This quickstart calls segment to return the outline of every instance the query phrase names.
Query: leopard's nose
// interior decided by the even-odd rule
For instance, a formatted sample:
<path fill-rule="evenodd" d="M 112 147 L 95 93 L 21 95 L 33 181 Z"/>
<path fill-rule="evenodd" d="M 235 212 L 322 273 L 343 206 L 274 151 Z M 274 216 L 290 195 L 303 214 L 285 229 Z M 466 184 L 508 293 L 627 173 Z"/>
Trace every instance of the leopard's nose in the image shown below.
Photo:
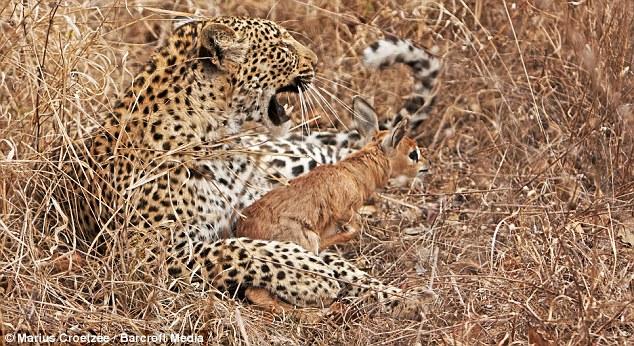
<path fill-rule="evenodd" d="M 304 48 L 301 53 L 301 54 L 306 60 L 308 64 L 310 64 L 313 69 L 315 69 L 318 62 L 318 58 L 316 54 L 311 50 L 307 48 Z"/>
<path fill-rule="evenodd" d="M 308 58 L 310 62 L 312 67 L 315 68 L 316 68 L 318 62 L 318 58 L 316 54 L 314 52 L 310 51 L 309 51 L 310 53 L 308 57 Z"/>

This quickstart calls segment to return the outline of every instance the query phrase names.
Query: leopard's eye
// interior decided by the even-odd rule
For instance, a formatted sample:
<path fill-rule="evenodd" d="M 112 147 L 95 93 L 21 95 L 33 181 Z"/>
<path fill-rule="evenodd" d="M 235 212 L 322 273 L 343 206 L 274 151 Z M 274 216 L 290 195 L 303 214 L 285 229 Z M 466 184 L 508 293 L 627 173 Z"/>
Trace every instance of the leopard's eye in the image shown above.
<path fill-rule="evenodd" d="M 409 153 L 409 158 L 414 161 L 417 162 L 418 162 L 419 159 L 418 150 L 414 150 Z"/>

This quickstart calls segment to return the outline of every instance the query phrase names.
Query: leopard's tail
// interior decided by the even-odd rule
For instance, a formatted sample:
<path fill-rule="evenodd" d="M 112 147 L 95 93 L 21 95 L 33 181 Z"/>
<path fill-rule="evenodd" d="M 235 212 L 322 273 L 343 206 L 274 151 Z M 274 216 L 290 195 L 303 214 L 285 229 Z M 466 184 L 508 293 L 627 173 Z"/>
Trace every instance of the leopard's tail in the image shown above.
<path fill-rule="evenodd" d="M 403 116 L 411 117 L 411 128 L 413 132 L 425 120 L 429 117 L 429 113 L 435 101 L 435 93 L 437 78 L 441 68 L 441 63 L 439 58 L 433 56 L 423 49 L 415 46 L 408 40 L 389 36 L 384 39 L 375 42 L 363 50 L 363 62 L 368 66 L 382 69 L 398 63 L 406 64 L 411 68 L 414 79 L 414 84 L 412 92 L 406 99 L 401 109 L 391 118 L 384 119 L 379 124 L 381 129 L 389 129 L 399 122 Z"/>

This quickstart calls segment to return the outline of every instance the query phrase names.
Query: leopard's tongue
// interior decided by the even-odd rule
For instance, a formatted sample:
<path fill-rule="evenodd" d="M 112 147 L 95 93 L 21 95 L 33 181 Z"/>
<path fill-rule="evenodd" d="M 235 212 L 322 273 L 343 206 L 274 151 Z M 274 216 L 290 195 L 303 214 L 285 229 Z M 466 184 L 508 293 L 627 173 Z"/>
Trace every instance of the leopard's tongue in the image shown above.
<path fill-rule="evenodd" d="M 269 118 L 275 126 L 279 126 L 289 120 L 290 118 L 288 117 L 284 108 L 277 100 L 275 95 L 271 97 L 268 107 L 268 116 Z"/>

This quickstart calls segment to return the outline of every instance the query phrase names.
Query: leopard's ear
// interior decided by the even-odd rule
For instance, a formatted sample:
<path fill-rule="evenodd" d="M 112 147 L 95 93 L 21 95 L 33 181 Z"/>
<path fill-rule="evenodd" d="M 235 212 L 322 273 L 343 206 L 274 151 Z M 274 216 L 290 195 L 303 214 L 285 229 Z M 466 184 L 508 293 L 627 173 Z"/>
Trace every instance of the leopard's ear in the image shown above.
<path fill-rule="evenodd" d="M 233 29 L 225 25 L 217 23 L 207 23 L 202 28 L 200 34 L 200 58 L 206 58 L 213 65 L 219 68 L 226 67 L 226 63 L 239 64 L 243 63 L 246 53 L 246 47 Z"/>
<path fill-rule="evenodd" d="M 173 31 L 177 30 L 186 25 L 197 22 L 199 20 L 193 17 L 180 16 L 176 16 L 172 22 L 172 29 Z"/>

